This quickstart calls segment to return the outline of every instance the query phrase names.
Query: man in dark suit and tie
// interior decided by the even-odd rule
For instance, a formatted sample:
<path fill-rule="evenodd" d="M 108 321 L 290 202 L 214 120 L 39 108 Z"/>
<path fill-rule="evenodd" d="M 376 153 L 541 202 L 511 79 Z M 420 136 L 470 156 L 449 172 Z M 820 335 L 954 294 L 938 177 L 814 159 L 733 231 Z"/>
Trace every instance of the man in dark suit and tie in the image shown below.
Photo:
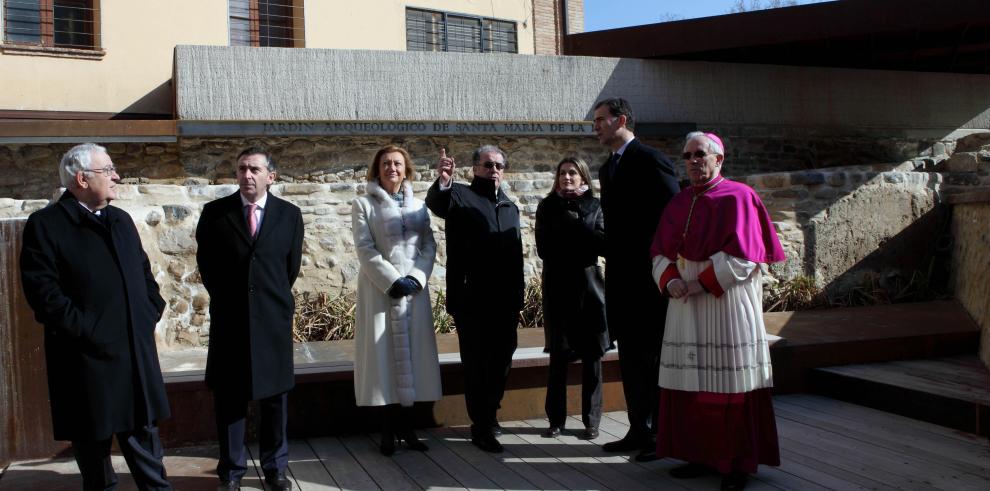
<path fill-rule="evenodd" d="M 601 143 L 611 149 L 612 155 L 599 172 L 606 238 L 606 310 L 610 333 L 618 344 L 620 367 L 630 429 L 622 439 L 602 445 L 605 451 L 639 451 L 638 460 L 655 458 L 655 425 L 658 408 L 658 379 L 660 345 L 662 341 L 667 302 L 652 279 L 651 244 L 664 207 L 679 190 L 675 171 L 671 163 L 663 153 L 640 142 L 633 133 L 634 118 L 630 104 L 622 98 L 610 98 L 598 102 L 594 109 L 594 129 Z"/>
<path fill-rule="evenodd" d="M 22 283 L 27 301 L 44 329 L 46 362 L 54 435 L 56 440 L 69 440 L 83 480 L 83 490 L 115 489 L 118 481 L 109 457 L 114 435 L 139 490 L 171 490 L 162 460 L 163 452 L 156 423 L 170 415 L 153 333 L 165 307 L 132 218 L 124 211 L 108 204 L 117 197 L 117 184 L 120 178 L 105 148 L 91 143 L 75 146 L 63 156 L 58 169 L 61 182 L 66 189 L 58 201 L 32 214 L 25 225 L 20 262 Z"/>
<path fill-rule="evenodd" d="M 246 471 L 245 421 L 248 401 L 258 400 L 260 416 L 258 433 L 261 465 L 268 487 L 281 490 L 292 489 L 284 473 L 288 462 L 287 425 L 287 393 L 294 385 L 292 330 L 294 300 L 291 288 L 299 272 L 304 229 L 300 208 L 268 193 L 268 188 L 276 180 L 276 170 L 270 155 L 264 149 L 253 147 L 241 152 L 237 159 L 236 174 L 240 191 L 206 204 L 197 227 L 197 261 L 203 282 L 211 297 L 210 309 L 211 321 L 206 383 L 213 390 L 220 455 L 217 470 L 222 489 L 237 489 Z"/>

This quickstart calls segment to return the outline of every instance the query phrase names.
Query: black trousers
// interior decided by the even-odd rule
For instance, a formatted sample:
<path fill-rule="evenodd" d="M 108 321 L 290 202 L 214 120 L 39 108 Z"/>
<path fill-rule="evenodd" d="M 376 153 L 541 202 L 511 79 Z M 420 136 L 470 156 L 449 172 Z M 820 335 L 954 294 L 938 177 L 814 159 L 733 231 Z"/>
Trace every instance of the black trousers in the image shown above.
<path fill-rule="evenodd" d="M 412 406 L 408 407 L 403 407 L 399 404 L 389 404 L 382 407 L 382 417 L 381 432 L 385 435 L 397 436 L 401 438 L 405 438 L 413 435 L 414 419 L 414 409 Z"/>
<path fill-rule="evenodd" d="M 151 425 L 126 432 L 116 433 L 118 444 L 136 484 L 139 490 L 172 490 L 167 478 L 163 458 L 164 452 L 160 440 L 157 426 Z M 116 489 L 118 482 L 117 476 L 113 469 L 110 456 L 112 437 L 104 440 L 94 441 L 72 441 L 72 451 L 83 479 L 83 490 L 88 491 Z"/>
<path fill-rule="evenodd" d="M 572 359 L 565 353 L 551 353 L 545 405 L 545 409 L 551 426 L 563 427 L 567 416 L 566 409 L 567 375 L 569 363 Z M 582 382 L 581 405 L 582 422 L 586 428 L 598 428 L 601 418 L 603 401 L 602 382 L 602 363 L 600 357 L 582 358 Z"/>
<path fill-rule="evenodd" d="M 653 339 L 640 339 L 636 336 L 626 336 L 617 340 L 623 391 L 626 402 L 630 428 L 627 436 L 644 440 L 644 449 L 653 449 L 659 407 L 658 392 L 659 362 L 660 342 Z"/>
<path fill-rule="evenodd" d="M 497 411 L 504 393 L 508 373 L 511 366 L 512 356 L 517 346 L 517 337 L 518 313 L 498 314 L 472 313 L 455 316 L 460 353 L 464 375 L 464 388 L 466 407 L 472 423 L 472 436 L 490 434 L 493 424 L 497 422 Z"/>
<path fill-rule="evenodd" d="M 618 346 L 619 364 L 629 423 L 629 433 L 625 436 L 642 442 L 644 451 L 654 449 L 658 411 L 658 385 L 660 354 L 668 301 L 660 293 L 650 274 L 650 263 L 646 260 L 642 265 L 630 262 L 620 256 L 608 258 L 608 267 L 606 271 L 606 310 L 610 333 Z"/>
<path fill-rule="evenodd" d="M 246 418 L 249 401 L 241 397 L 226 395 L 221 392 L 214 392 L 214 400 L 218 439 L 220 454 L 216 473 L 222 481 L 233 481 L 242 479 L 246 472 L 247 448 L 245 442 Z M 287 421 L 287 392 L 258 400 L 259 410 L 258 435 L 261 466 L 266 478 L 286 469 L 288 461 L 288 443 L 286 435 Z"/>

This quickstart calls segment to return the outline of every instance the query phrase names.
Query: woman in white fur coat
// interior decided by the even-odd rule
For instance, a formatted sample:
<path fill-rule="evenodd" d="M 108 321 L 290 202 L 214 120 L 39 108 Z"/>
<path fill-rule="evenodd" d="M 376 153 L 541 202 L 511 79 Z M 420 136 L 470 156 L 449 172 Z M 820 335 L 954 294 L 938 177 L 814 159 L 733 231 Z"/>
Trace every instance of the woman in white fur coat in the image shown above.
<path fill-rule="evenodd" d="M 410 155 L 404 148 L 390 145 L 378 150 L 367 172 L 367 193 L 352 202 L 352 231 L 360 266 L 355 317 L 355 397 L 358 406 L 384 406 L 380 451 L 387 456 L 394 453 L 397 438 L 413 450 L 426 451 L 426 445 L 419 441 L 412 429 L 412 406 L 415 401 L 437 401 L 442 396 L 438 358 L 429 293 L 426 287 L 434 265 L 436 246 L 430 226 L 429 214 L 422 201 L 414 197 L 409 180 L 414 172 Z"/>

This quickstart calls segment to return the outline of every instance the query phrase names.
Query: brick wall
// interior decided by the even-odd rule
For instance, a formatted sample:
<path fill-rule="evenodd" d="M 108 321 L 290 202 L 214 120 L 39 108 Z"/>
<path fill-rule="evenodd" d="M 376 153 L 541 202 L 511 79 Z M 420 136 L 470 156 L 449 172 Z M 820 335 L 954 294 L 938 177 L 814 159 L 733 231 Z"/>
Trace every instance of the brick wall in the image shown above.
<path fill-rule="evenodd" d="M 561 54 L 561 45 L 563 37 L 563 12 L 561 12 L 564 2 L 560 0 L 533 0 L 534 46 L 536 55 L 556 55 Z M 579 33 L 584 31 L 584 17 L 583 0 L 567 0 L 567 33 Z"/>

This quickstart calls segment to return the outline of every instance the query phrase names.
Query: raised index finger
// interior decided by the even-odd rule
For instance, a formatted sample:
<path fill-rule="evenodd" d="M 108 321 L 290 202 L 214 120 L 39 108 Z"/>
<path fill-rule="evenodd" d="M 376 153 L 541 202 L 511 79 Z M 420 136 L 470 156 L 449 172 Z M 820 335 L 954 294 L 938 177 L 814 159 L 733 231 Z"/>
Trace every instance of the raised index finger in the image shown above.
<path fill-rule="evenodd" d="M 440 158 L 443 159 L 447 157 L 446 154 L 446 150 L 444 147 L 440 147 Z"/>

